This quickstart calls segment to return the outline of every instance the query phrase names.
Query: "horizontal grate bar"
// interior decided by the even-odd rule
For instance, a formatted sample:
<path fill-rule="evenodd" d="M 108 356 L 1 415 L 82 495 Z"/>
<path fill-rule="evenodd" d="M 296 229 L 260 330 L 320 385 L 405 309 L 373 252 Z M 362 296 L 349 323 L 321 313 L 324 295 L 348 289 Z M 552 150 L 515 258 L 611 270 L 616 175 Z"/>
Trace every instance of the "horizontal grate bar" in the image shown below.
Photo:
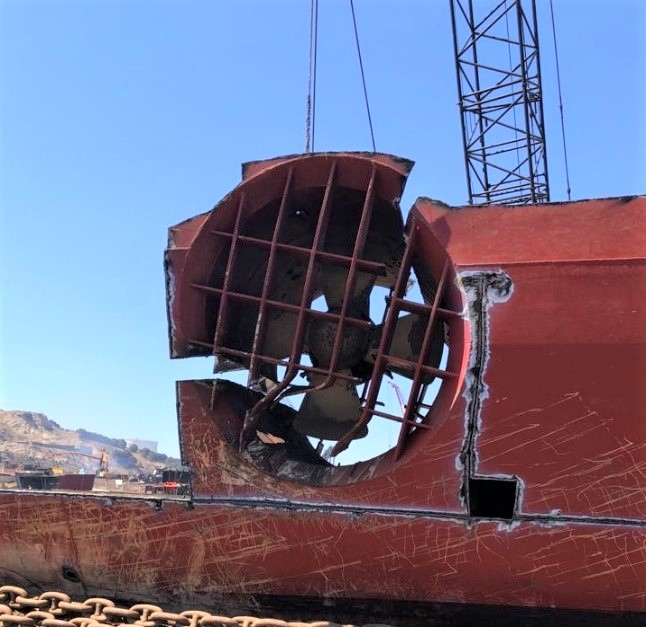
<path fill-rule="evenodd" d="M 315 319 L 321 319 L 336 322 L 339 318 L 338 314 L 320 311 L 288 303 L 267 299 L 266 303 L 269 307 L 293 313 L 297 315 L 302 311 L 308 316 Z M 229 290 L 226 295 L 231 299 L 249 302 L 260 303 L 262 297 Z M 195 283 L 191 283 L 190 286 L 206 293 L 221 295 L 224 291 L 223 289 Z M 368 320 L 347 317 L 345 320 L 348 324 L 363 328 L 370 328 L 374 327 L 373 323 Z"/>
<path fill-rule="evenodd" d="M 275 365 L 287 368 L 292 367 L 310 373 L 324 375 L 332 374 L 332 378 L 351 382 L 359 385 L 364 383 L 363 379 L 344 374 L 341 372 L 333 372 L 329 369 L 315 367 L 305 365 L 298 361 L 283 360 L 259 354 L 255 354 L 258 360 Z M 216 354 L 223 354 L 242 358 L 249 359 L 253 356 L 250 352 L 224 347 L 218 347 Z M 213 352 L 214 348 L 213 345 L 199 340 L 188 340 L 189 344 L 198 345 L 209 349 Z"/>
<path fill-rule="evenodd" d="M 295 245 L 277 242 L 275 249 L 278 251 L 289 252 L 297 256 L 308 258 L 313 255 L 317 261 L 329 262 L 335 264 L 346 267 L 350 266 L 353 260 L 352 256 L 341 255 L 320 250 L 316 251 L 312 249 Z M 358 269 L 381 276 L 386 276 L 386 268 L 385 264 L 378 262 L 357 258 L 356 261 Z M 248 243 L 269 250 L 272 244 L 271 240 L 267 240 L 248 236 L 238 236 L 238 241 L 242 243 Z M 231 239 L 233 235 L 227 231 L 211 230 L 213 234 Z"/>

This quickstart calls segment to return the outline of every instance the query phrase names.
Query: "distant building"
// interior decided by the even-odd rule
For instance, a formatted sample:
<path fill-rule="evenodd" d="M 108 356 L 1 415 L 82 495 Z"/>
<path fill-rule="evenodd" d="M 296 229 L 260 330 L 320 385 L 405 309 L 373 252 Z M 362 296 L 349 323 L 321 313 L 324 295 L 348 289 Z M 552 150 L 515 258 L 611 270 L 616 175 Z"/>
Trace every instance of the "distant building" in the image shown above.
<path fill-rule="evenodd" d="M 139 450 L 146 448 L 153 452 L 157 452 L 158 445 L 157 441 L 144 440 L 140 439 L 126 439 L 126 444 L 128 448 L 133 444 L 137 446 Z"/>

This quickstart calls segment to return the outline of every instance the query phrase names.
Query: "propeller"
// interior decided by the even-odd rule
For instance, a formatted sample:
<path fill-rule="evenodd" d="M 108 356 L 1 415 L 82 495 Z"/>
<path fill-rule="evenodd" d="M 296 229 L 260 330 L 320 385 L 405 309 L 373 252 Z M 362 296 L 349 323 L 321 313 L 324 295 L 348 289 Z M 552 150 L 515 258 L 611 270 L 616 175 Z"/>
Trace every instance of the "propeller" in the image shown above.
<path fill-rule="evenodd" d="M 353 287 L 345 304 L 345 316 L 370 323 L 363 326 L 344 323 L 339 354 L 334 365 L 331 360 L 339 322 L 313 313 L 308 315 L 302 350 L 310 359 L 313 367 L 326 370 L 333 366 L 329 374 L 307 373 L 308 386 L 290 386 L 281 396 L 304 392 L 304 398 L 292 425 L 300 434 L 327 440 L 339 440 L 355 425 L 361 414 L 361 403 L 356 386 L 370 379 L 382 333 L 382 325 L 375 325 L 370 318 L 371 295 L 376 286 L 391 287 L 400 267 L 405 246 L 403 221 L 398 206 L 383 204 L 375 206 L 360 259 L 385 264 L 385 274 L 375 274 L 360 266 L 355 270 Z M 239 247 L 231 289 L 256 296 L 263 294 L 271 301 L 297 306 L 301 303 L 309 259 L 304 255 L 285 248 L 274 251 L 272 261 L 268 248 Z M 224 345 L 249 353 L 255 347 L 258 354 L 280 360 L 290 357 L 297 322 L 297 314 L 287 309 L 269 306 L 260 322 L 258 305 L 244 301 L 230 301 L 230 315 Z M 322 251 L 347 258 L 352 257 L 362 213 L 365 193 L 341 188 L 336 190 Z M 302 249 L 311 248 L 322 201 L 322 191 L 314 193 L 310 189 L 309 196 L 296 197 L 279 233 L 279 242 Z M 339 315 L 343 308 L 350 267 L 339 260 L 316 259 L 311 303 L 322 294 L 327 306 L 327 313 Z M 388 353 L 396 358 L 416 362 L 422 347 L 427 318 L 417 314 L 405 314 L 398 318 Z M 245 227 L 245 235 L 269 241 L 276 227 L 275 212 L 267 211 Z M 439 364 L 443 345 L 443 327 L 438 323 L 432 337 L 426 363 Z M 270 386 L 279 380 L 276 366 L 260 360 L 254 376 L 268 380 Z M 395 364 L 389 370 L 407 378 L 414 377 L 414 368 Z M 226 273 L 222 263 L 213 283 L 221 284 Z M 230 358 L 244 367 L 250 367 L 248 359 Z M 365 437 L 369 430 L 365 426 L 355 437 Z M 270 265 L 272 269 L 268 287 L 264 288 Z M 425 374 L 422 381 L 428 384 L 434 377 Z M 261 432 L 269 440 L 278 434 Z M 262 325 L 262 341 L 255 339 Z"/>
<path fill-rule="evenodd" d="M 424 336 L 426 330 L 427 320 L 425 316 L 410 313 L 400 316 L 397 320 L 390 348 L 388 354 L 394 357 L 416 363 L 422 348 Z M 444 331 L 442 323 L 436 323 L 430 341 L 426 363 L 439 364 L 442 355 L 444 343 Z M 375 328 L 370 354 L 365 359 L 370 363 L 374 363 L 374 355 L 378 348 L 384 325 L 380 325 Z M 403 365 L 390 365 L 390 371 L 410 379 L 414 377 L 414 367 Z M 422 383 L 427 384 L 432 382 L 435 377 L 425 372 L 422 376 Z"/>
<path fill-rule="evenodd" d="M 313 437 L 326 440 L 337 440 L 344 436 L 355 424 L 360 414 L 361 407 L 359 397 L 353 382 L 342 379 L 335 379 L 332 384 L 328 387 L 307 392 L 300 408 L 293 423 L 293 427 L 300 433 Z M 313 387 L 320 385 L 327 379 L 325 375 L 312 374 L 307 376 Z M 356 437 L 361 438 L 368 434 L 368 427 L 364 428 Z M 342 370 L 339 374 L 351 375 L 350 371 Z"/>

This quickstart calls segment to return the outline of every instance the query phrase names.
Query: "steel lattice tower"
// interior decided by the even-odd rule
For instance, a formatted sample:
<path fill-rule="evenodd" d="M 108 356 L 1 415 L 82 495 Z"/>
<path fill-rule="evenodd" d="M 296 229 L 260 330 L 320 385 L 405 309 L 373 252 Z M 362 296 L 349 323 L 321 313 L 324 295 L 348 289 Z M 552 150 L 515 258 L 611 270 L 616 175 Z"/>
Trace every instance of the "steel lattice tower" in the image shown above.
<path fill-rule="evenodd" d="M 469 0 L 449 0 L 450 4 L 466 170 L 470 204 L 515 204 L 549 202 L 549 191 L 543 111 L 539 48 L 535 0 L 530 0 L 531 14 L 525 12 L 522 0 L 502 0 L 491 10 L 491 3 Z"/>

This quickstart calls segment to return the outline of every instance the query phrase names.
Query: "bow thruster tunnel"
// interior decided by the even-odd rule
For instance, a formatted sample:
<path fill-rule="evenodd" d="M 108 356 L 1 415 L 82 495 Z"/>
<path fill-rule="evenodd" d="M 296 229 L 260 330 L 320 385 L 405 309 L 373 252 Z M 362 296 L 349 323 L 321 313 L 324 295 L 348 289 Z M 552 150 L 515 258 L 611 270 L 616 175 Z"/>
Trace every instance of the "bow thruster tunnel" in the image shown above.
<path fill-rule="evenodd" d="M 321 454 L 324 440 L 331 442 L 327 457 L 337 455 L 359 438 L 370 437 L 371 424 L 378 419 L 399 423 L 399 434 L 387 456 L 391 463 L 402 455 L 410 438 L 418 437 L 445 416 L 459 389 L 466 342 L 462 295 L 456 286 L 454 271 L 442 247 L 412 216 L 405 226 L 398 202 L 413 162 L 387 155 L 355 153 L 306 154 L 244 165 L 242 182 L 212 210 L 171 228 L 166 264 L 171 350 L 172 357 L 215 356 L 215 372 L 247 370 L 246 387 L 223 381 L 202 382 L 211 387 L 208 410 L 222 439 L 254 459 L 265 470 L 276 470 L 276 452 L 286 460 L 318 467 L 331 465 Z M 226 411 L 217 411 L 223 396 L 238 408 L 238 419 L 231 420 Z M 396 390 L 398 403 L 384 401 L 387 390 Z"/>

